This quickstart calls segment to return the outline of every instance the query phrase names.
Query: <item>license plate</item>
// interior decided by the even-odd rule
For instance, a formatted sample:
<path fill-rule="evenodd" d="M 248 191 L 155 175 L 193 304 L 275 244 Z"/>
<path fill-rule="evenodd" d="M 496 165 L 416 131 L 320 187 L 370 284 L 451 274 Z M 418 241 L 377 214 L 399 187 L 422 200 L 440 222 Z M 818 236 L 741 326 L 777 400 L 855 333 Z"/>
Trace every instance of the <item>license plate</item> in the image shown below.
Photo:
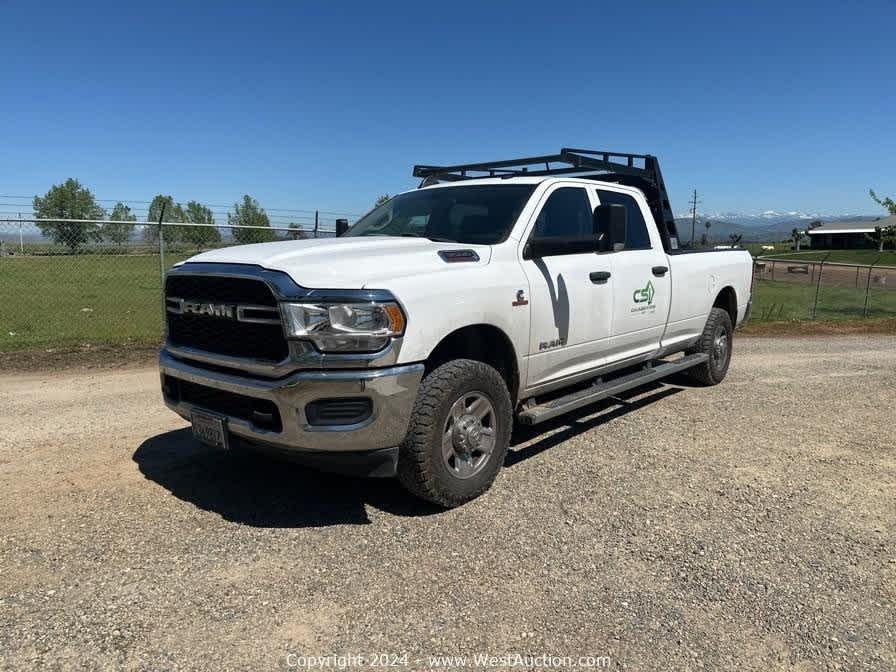
<path fill-rule="evenodd" d="M 227 431 L 225 418 L 207 413 L 198 411 L 192 411 L 191 418 L 193 435 L 202 443 L 221 449 L 225 450 L 229 448 Z"/>

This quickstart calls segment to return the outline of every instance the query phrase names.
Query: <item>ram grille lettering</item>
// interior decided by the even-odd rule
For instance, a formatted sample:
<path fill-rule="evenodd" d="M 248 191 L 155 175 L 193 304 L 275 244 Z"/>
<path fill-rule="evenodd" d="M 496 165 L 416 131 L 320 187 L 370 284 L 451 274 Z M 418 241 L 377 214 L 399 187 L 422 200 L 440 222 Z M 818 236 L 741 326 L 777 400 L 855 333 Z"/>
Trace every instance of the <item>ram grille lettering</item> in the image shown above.
<path fill-rule="evenodd" d="M 193 315 L 197 316 L 236 320 L 242 322 L 267 323 L 280 323 L 280 314 L 278 308 L 269 306 L 247 305 L 241 305 L 190 300 L 174 297 L 166 297 L 166 310 L 171 313 Z"/>

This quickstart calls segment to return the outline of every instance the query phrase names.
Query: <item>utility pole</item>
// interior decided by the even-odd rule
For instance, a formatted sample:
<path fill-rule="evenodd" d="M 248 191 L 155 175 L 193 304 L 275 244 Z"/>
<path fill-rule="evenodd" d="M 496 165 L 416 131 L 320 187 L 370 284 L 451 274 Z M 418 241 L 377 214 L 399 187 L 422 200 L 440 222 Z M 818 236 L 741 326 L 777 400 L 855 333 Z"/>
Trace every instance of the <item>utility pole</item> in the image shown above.
<path fill-rule="evenodd" d="M 692 228 L 691 247 L 693 248 L 695 245 L 695 229 L 696 225 L 697 205 L 702 202 L 697 199 L 697 191 L 698 190 L 694 189 L 691 203 L 692 207 Z"/>

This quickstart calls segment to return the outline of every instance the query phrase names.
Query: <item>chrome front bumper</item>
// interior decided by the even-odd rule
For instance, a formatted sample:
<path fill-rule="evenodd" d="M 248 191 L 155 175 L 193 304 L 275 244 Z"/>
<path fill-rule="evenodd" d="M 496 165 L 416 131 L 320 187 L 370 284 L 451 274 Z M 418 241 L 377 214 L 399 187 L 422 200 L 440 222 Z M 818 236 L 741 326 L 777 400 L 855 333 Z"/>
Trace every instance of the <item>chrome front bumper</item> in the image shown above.
<path fill-rule="evenodd" d="M 268 400 L 278 407 L 283 429 L 277 432 L 261 428 L 242 418 L 226 416 L 228 429 L 232 435 L 253 442 L 297 452 L 313 452 L 346 453 L 395 447 L 404 440 L 408 427 L 412 408 L 424 369 L 423 364 L 416 364 L 361 370 L 300 371 L 281 379 L 273 380 L 246 377 L 203 368 L 174 357 L 163 349 L 159 358 L 161 377 L 169 376 L 192 383 L 245 396 Z M 353 425 L 311 426 L 305 416 L 305 407 L 309 402 L 322 399 L 359 396 L 371 398 L 372 414 L 367 420 Z M 165 396 L 165 404 L 184 418 L 189 419 L 194 406 L 178 399 L 171 399 Z"/>

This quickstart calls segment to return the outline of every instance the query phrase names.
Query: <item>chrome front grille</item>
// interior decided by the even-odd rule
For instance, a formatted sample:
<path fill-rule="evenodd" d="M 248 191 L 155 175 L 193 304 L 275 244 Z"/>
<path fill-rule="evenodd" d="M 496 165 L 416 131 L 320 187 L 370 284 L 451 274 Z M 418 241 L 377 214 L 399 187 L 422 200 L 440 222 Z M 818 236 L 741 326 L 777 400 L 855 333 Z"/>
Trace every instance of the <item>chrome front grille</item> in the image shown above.
<path fill-rule="evenodd" d="M 250 278 L 208 275 L 170 274 L 166 280 L 165 302 L 169 344 L 176 347 L 196 349 L 213 354 L 254 359 L 274 363 L 282 361 L 288 356 L 289 348 L 283 332 L 277 300 L 265 282 Z"/>

